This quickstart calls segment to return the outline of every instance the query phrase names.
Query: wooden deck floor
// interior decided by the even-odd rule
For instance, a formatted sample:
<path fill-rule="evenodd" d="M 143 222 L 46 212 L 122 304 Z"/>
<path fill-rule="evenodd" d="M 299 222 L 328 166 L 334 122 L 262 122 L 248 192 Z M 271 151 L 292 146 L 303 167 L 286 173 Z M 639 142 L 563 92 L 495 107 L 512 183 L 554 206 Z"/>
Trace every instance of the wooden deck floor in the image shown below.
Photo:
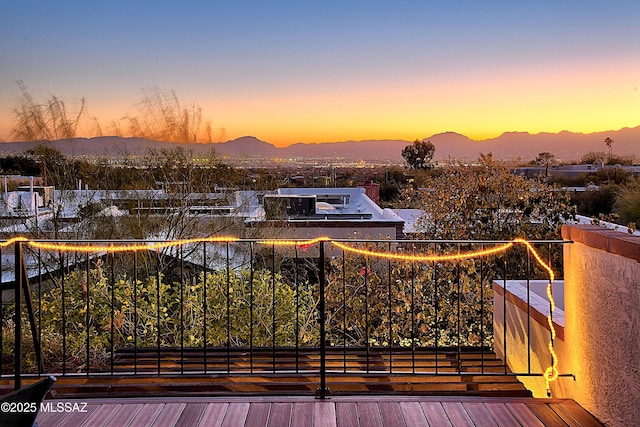
<path fill-rule="evenodd" d="M 361 427 L 430 426 L 602 426 L 602 424 L 573 400 L 562 399 L 455 397 L 363 396 L 340 396 L 322 401 L 307 397 L 182 398 L 168 398 L 80 400 L 47 400 L 52 410 L 41 412 L 36 420 L 41 427 L 58 426 L 72 427 L 79 426 L 158 426 L 162 427 L 183 426 L 187 427 L 202 426 L 293 426 L 346 426 Z M 62 406 L 57 411 L 57 403 L 62 402 Z"/>

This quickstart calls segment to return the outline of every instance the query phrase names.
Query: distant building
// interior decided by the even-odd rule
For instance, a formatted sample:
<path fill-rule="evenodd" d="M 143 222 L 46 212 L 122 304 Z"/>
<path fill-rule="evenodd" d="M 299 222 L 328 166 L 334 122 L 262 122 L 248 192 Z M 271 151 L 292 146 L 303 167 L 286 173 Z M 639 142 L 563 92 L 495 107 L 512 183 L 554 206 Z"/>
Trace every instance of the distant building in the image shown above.
<path fill-rule="evenodd" d="M 559 177 L 573 179 L 590 174 L 594 174 L 602 170 L 621 170 L 632 174 L 637 177 L 640 176 L 640 165 L 627 166 L 623 165 L 606 165 L 602 162 L 595 164 L 565 165 L 555 165 L 548 168 L 541 166 L 535 166 L 519 167 L 514 170 L 515 174 L 527 177 L 534 177 L 547 174 L 552 177 L 559 178 Z"/>
<path fill-rule="evenodd" d="M 404 220 L 390 209 L 381 209 L 367 194 L 365 188 L 282 188 L 271 194 L 265 194 L 259 202 L 264 214 L 246 220 L 246 224 L 255 227 L 267 228 L 282 226 L 279 237 L 299 238 L 326 236 L 338 239 L 353 238 L 378 238 L 403 239 Z"/>

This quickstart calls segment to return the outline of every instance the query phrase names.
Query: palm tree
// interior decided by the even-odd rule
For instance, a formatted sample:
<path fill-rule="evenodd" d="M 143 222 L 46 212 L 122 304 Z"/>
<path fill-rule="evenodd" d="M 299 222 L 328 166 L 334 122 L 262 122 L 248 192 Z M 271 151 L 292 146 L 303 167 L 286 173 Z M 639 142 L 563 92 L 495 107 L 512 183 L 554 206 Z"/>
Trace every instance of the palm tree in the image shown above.
<path fill-rule="evenodd" d="M 610 138 L 608 137 L 604 139 L 605 146 L 606 144 L 609 149 L 609 161 L 611 161 L 612 155 L 612 145 L 614 141 Z"/>

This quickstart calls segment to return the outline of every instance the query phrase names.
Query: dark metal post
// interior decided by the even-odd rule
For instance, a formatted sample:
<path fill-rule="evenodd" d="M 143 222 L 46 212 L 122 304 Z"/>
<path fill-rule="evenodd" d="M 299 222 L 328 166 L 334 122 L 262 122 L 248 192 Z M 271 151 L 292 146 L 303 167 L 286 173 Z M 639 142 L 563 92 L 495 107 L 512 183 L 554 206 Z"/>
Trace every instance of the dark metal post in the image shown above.
<path fill-rule="evenodd" d="M 21 242 L 16 242 L 14 251 L 15 259 L 15 324 L 14 337 L 15 341 L 14 348 L 14 356 L 15 360 L 14 365 L 14 389 L 18 390 L 21 386 L 22 354 L 21 348 L 22 334 L 22 324 L 21 320 L 22 306 L 22 286 L 23 278 L 22 276 L 24 271 L 23 266 L 23 255 Z"/>
<path fill-rule="evenodd" d="M 320 333 L 320 386 L 316 391 L 316 399 L 326 399 L 330 391 L 326 385 L 326 353 L 325 310 L 325 292 L 326 278 L 325 274 L 326 270 L 325 249 L 325 242 L 320 242 L 319 245 L 319 313 Z"/>

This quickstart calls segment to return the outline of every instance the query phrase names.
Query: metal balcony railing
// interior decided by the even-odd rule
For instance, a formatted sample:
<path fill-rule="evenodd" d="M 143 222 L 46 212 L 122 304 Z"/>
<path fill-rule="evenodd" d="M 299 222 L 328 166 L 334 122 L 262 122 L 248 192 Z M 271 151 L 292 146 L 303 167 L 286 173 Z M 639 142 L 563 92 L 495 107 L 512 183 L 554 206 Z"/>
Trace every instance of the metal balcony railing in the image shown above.
<path fill-rule="evenodd" d="M 495 365 L 493 353 L 493 281 L 512 279 L 548 279 L 548 271 L 535 261 L 528 247 L 510 241 L 300 240 L 199 239 L 178 241 L 20 241 L 5 242 L 0 249 L 3 297 L 0 307 L 0 378 L 14 378 L 16 389 L 24 376 L 70 376 L 247 374 L 276 373 L 318 375 L 320 397 L 325 397 L 326 375 L 386 373 L 454 375 L 516 375 L 504 365 Z M 562 241 L 529 242 L 558 276 L 562 276 Z M 473 363 L 467 362 L 465 354 L 475 354 Z M 544 372 L 529 372 L 521 374 L 541 376 Z"/>

